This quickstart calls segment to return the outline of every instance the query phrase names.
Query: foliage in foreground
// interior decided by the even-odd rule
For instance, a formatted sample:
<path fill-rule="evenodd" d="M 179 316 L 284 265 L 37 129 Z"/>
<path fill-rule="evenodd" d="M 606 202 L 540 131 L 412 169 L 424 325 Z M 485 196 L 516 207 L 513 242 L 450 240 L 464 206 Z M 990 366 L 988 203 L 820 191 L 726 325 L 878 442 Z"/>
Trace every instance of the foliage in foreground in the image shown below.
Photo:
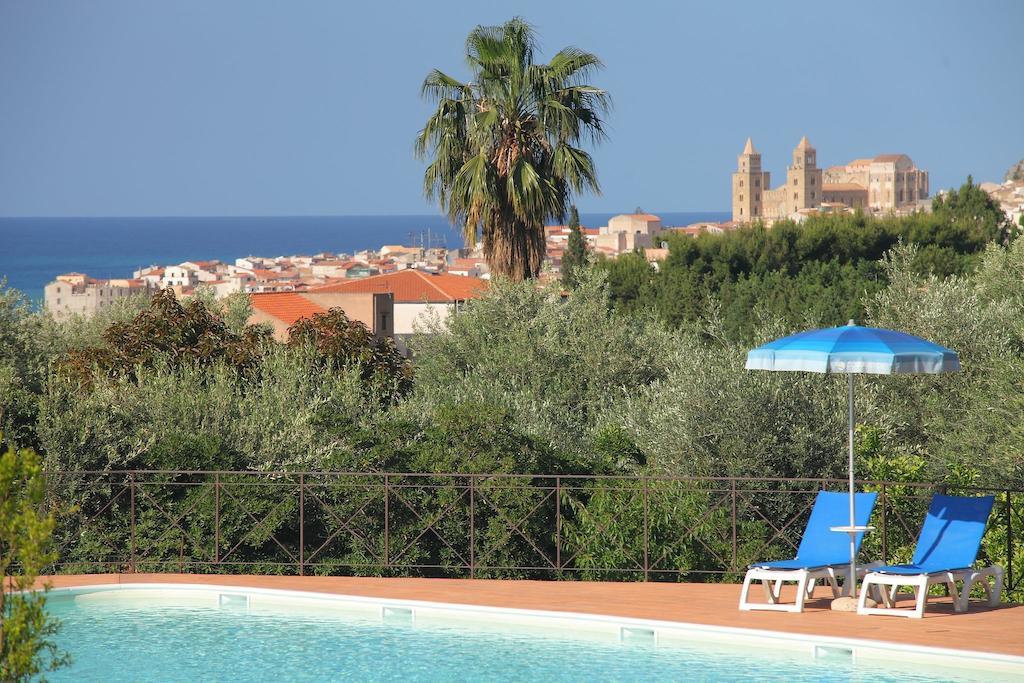
<path fill-rule="evenodd" d="M 53 515 L 41 511 L 45 495 L 45 482 L 40 459 L 29 449 L 18 450 L 10 447 L 0 457 L 0 578 L 3 582 L 0 588 L 0 681 L 26 681 L 65 665 L 69 658 L 58 649 L 54 640 L 59 624 L 46 610 L 45 591 L 33 591 L 39 574 L 57 558 L 52 549 L 51 538 L 56 521 Z"/>
<path fill-rule="evenodd" d="M 76 351 L 104 346 L 103 331 L 132 325 L 138 309 L 95 323 L 56 324 L 18 304 L 16 295 L 0 292 L 0 390 L 0 417 L 16 441 L 40 444 L 50 470 L 139 468 L 420 472 L 432 485 L 394 479 L 391 497 L 355 477 L 316 484 L 316 498 L 305 498 L 306 542 L 323 572 L 381 573 L 383 556 L 405 565 L 404 572 L 458 575 L 470 554 L 468 488 L 447 473 L 475 472 L 477 575 L 534 575 L 525 571 L 493 568 L 537 566 L 557 577 L 545 559 L 555 553 L 553 475 L 608 475 L 840 477 L 845 471 L 845 388 L 841 378 L 795 373 L 752 373 L 742 368 L 749 347 L 841 314 L 849 304 L 867 324 L 903 329 L 958 350 L 964 372 L 942 376 L 856 377 L 860 439 L 858 471 L 867 477 L 945 486 L 1024 487 L 1024 436 L 1019 425 L 1024 371 L 1024 242 L 941 239 L 923 217 L 893 222 L 900 237 L 918 228 L 947 245 L 936 251 L 920 236 L 879 252 L 876 227 L 832 243 L 843 232 L 806 226 L 768 236 L 753 230 L 737 240 L 766 239 L 755 251 L 731 254 L 729 240 L 674 253 L 725 284 L 672 304 L 692 307 L 693 319 L 674 326 L 664 315 L 622 305 L 622 270 L 582 268 L 574 289 L 499 280 L 446 324 L 430 323 L 414 342 L 415 371 L 337 316 L 322 317 L 295 329 L 295 343 L 259 345 L 251 363 L 240 368 L 227 354 L 204 356 L 203 334 L 153 350 L 139 362 L 81 376 L 59 370 Z M 663 577 L 724 576 L 747 558 L 788 551 L 761 520 L 798 517 L 802 502 L 760 483 L 738 499 L 739 536 L 731 543 L 721 490 L 674 484 L 641 492 L 599 479 L 560 491 L 562 577 L 636 577 L 646 527 L 648 556 Z M 213 494 L 186 477 L 167 477 L 137 490 L 137 542 L 155 570 L 229 555 L 229 561 L 254 562 L 263 571 L 294 571 L 297 548 L 298 475 L 274 474 L 275 487 L 236 486 L 216 514 Z M 122 563 L 129 532 L 129 495 L 121 496 L 93 526 L 78 524 L 101 510 L 126 482 L 92 486 L 69 480 L 65 485 L 83 514 L 58 530 L 72 564 L 98 559 Z M 763 283 L 815 279 L 806 296 L 823 301 L 800 319 L 785 285 L 762 290 L 777 299 L 730 300 L 728 268 L 755 253 L 764 257 Z M 1003 492 L 983 552 L 989 561 L 1006 562 L 1007 516 L 1021 524 L 1024 496 Z M 888 491 L 910 526 L 923 514 L 909 484 Z M 247 333 L 217 310 L 195 313 L 228 342 Z M 887 538 L 895 556 L 909 548 L 915 528 Z M 926 267 L 939 252 L 952 256 L 948 270 Z M 875 274 L 874 286 L 859 290 L 861 272 Z M 640 256 L 625 263 L 656 277 Z M 182 535 L 167 526 L 188 511 Z M 387 500 L 393 525 L 386 533 L 381 520 Z M 525 473 L 533 488 L 507 485 Z M 947 220 L 949 235 L 971 235 Z M 339 518 L 360 532 L 339 531 Z"/>

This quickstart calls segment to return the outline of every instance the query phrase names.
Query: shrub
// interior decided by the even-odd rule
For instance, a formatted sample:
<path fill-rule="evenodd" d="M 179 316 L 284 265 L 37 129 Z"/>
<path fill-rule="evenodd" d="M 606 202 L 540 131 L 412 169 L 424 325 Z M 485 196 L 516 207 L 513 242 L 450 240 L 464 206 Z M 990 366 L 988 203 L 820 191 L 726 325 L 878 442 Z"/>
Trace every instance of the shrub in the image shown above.
<path fill-rule="evenodd" d="M 31 679 L 43 673 L 56 670 L 67 663 L 68 657 L 59 651 L 53 639 L 60 624 L 45 611 L 45 591 L 34 590 L 38 576 L 57 557 L 50 542 L 56 519 L 53 514 L 42 511 L 46 485 L 38 456 L 29 449 L 16 450 L 9 446 L 0 457 L 0 596 L 0 678 L 5 681 Z"/>

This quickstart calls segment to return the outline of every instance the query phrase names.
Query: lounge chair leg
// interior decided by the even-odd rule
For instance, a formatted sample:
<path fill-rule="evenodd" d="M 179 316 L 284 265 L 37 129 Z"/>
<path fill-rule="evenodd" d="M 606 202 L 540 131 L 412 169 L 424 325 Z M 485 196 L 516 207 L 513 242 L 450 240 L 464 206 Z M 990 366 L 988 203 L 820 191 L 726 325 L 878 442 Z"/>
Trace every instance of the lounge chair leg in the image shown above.
<path fill-rule="evenodd" d="M 965 612 L 967 609 L 967 599 L 969 595 L 970 585 L 970 581 L 968 577 L 963 580 L 962 592 L 957 590 L 956 581 L 956 577 L 951 573 L 947 573 L 946 580 L 946 585 L 953 603 L 955 612 Z"/>
<path fill-rule="evenodd" d="M 833 598 L 837 598 L 840 596 L 840 592 L 836 578 L 834 569 L 830 568 L 826 577 L 829 585 L 832 592 Z"/>
<path fill-rule="evenodd" d="M 798 612 L 802 612 L 804 608 L 804 603 L 808 595 L 808 577 L 805 573 L 799 580 L 797 585 L 796 608 Z"/>
<path fill-rule="evenodd" d="M 990 589 L 987 579 L 985 580 L 986 592 L 989 598 L 989 606 L 995 607 L 999 605 L 1001 598 L 1004 576 L 1004 570 L 998 566 L 991 567 L 992 573 L 993 583 Z"/>
<path fill-rule="evenodd" d="M 749 600 L 749 593 L 751 582 L 751 573 L 748 571 L 745 576 L 741 591 L 739 609 L 743 610 L 747 609 L 747 604 Z"/>
<path fill-rule="evenodd" d="M 866 575 L 861 586 L 861 591 L 858 600 L 858 612 L 865 610 L 867 607 L 866 602 L 870 588 L 874 586 L 874 585 Z"/>
<path fill-rule="evenodd" d="M 922 577 L 914 588 L 916 599 L 916 607 L 914 613 L 914 618 L 923 618 L 925 610 L 928 593 L 927 577 Z"/>
<path fill-rule="evenodd" d="M 777 599 L 772 589 L 772 582 L 768 579 L 762 579 L 761 582 L 762 586 L 765 596 L 766 602 L 770 604 L 776 604 L 778 600 Z"/>

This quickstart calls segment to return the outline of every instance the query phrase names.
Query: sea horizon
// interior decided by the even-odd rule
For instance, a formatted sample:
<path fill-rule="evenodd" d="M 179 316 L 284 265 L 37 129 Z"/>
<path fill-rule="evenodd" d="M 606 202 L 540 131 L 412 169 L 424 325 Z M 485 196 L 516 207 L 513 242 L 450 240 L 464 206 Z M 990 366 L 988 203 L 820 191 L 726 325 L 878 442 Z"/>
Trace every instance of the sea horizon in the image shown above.
<path fill-rule="evenodd" d="M 152 216 L 0 217 L 0 279 L 38 303 L 42 300 L 44 286 L 62 272 L 82 272 L 97 278 L 131 277 L 133 271 L 144 266 L 176 264 L 189 260 L 219 259 L 231 263 L 237 258 L 252 255 L 269 257 L 326 252 L 351 253 L 365 249 L 377 249 L 386 244 L 427 244 L 457 248 L 463 246 L 462 238 L 444 216 L 434 214 L 354 215 L 328 216 L 308 215 L 282 216 Z M 727 221 L 732 214 L 721 211 L 654 212 L 667 227 L 703 221 Z M 590 212 L 581 214 L 582 225 L 599 228 L 618 212 Z"/>

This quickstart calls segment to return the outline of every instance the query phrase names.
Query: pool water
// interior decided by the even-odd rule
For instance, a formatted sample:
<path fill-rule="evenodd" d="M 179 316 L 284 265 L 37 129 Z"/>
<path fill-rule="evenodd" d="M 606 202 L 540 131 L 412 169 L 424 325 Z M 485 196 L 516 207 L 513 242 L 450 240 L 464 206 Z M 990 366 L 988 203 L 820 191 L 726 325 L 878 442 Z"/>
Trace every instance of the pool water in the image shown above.
<path fill-rule="evenodd" d="M 284 609 L 252 610 L 229 601 L 224 604 L 124 598 L 125 590 L 78 597 L 50 595 L 47 609 L 62 622 L 58 645 L 72 655 L 73 665 L 47 676 L 51 681 L 102 682 L 137 681 L 481 681 L 888 681 L 972 681 L 970 671 L 960 676 L 947 669 L 940 678 L 918 669 L 895 671 L 877 662 L 858 667 L 847 661 L 817 661 L 808 654 L 753 653 L 747 645 L 734 648 L 657 645 L 643 638 L 625 640 L 584 638 L 548 631 L 539 634 L 521 630 L 483 630 L 465 626 L 417 625 L 407 618 L 383 619 L 323 610 L 311 613 Z M 992 680 L 975 672 L 976 680 Z"/>

